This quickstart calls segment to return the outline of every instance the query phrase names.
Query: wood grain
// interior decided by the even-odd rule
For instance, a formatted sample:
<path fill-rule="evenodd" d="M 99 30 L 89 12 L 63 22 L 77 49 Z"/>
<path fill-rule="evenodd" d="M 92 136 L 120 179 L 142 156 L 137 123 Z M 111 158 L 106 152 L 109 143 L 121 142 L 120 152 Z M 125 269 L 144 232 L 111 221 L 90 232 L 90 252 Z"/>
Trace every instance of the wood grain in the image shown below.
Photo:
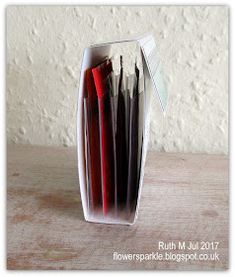
<path fill-rule="evenodd" d="M 96 224 L 85 222 L 83 216 L 79 192 L 76 152 L 76 148 L 49 147 L 9 145 L 7 153 L 7 243 L 7 269 L 180 269 L 184 270 L 223 269 L 228 269 L 228 157 L 223 155 L 187 154 L 174 154 L 158 153 L 153 151 L 148 153 L 139 214 L 136 224 L 132 226 L 119 226 Z M 157 251 L 158 241 L 172 242 L 185 241 L 209 241 L 220 241 L 218 252 L 220 261 L 196 261 L 184 262 L 162 261 L 121 261 L 113 260 L 113 252 L 124 253 L 149 253 Z"/>

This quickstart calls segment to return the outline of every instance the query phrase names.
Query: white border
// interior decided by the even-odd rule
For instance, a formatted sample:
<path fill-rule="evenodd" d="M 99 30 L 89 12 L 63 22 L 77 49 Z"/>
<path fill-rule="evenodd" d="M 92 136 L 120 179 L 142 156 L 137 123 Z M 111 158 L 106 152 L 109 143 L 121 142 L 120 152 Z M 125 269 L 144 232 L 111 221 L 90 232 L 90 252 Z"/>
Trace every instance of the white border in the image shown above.
<path fill-rule="evenodd" d="M 207 2 L 199 0 L 199 1 L 190 1 L 185 2 L 177 1 L 164 2 L 164 1 L 157 2 L 152 0 L 147 2 L 145 1 L 119 1 L 112 0 L 108 1 L 69 1 L 69 2 L 57 0 L 45 1 L 24 1 L 20 2 L 14 1 L 0 0 L 0 7 L 1 14 L 0 35 L 1 46 L 0 57 L 1 65 L 0 72 L 0 82 L 1 86 L 0 101 L 0 128 L 1 132 L 0 143 L 0 151 L 1 155 L 0 166 L 0 175 L 2 180 L 1 185 L 1 199 L 0 203 L 1 215 L 0 221 L 1 225 L 1 241 L 0 245 L 1 249 L 1 263 L 0 272 L 3 276 L 13 274 L 34 276 L 42 273 L 46 276 L 56 273 L 63 276 L 67 276 L 67 274 L 75 274 L 81 276 L 94 273 L 91 271 L 85 273 L 80 271 L 32 271 L 6 271 L 6 191 L 6 156 L 5 133 L 5 122 L 6 118 L 5 113 L 5 70 L 6 54 L 5 49 L 6 39 L 5 10 L 7 5 L 21 4 L 30 5 L 30 4 L 39 5 L 45 4 L 50 5 L 79 5 L 83 4 L 88 5 L 99 5 L 104 4 L 108 5 L 117 4 L 130 5 L 128 4 L 139 5 L 164 5 L 168 4 L 173 5 L 230 5 L 230 50 L 234 49 L 233 36 L 234 16 L 233 12 L 235 9 L 235 1 L 229 1 Z M 231 234 L 234 232 L 234 221 L 231 215 L 234 210 L 235 202 L 232 198 L 234 195 L 234 184 L 233 184 L 235 168 L 233 167 L 234 163 L 233 147 L 232 143 L 235 137 L 234 134 L 234 95 L 233 97 L 234 89 L 234 78 L 230 78 L 230 106 L 229 104 L 230 115 L 229 126 L 230 124 L 229 138 L 231 158 L 230 167 L 230 263 L 230 270 L 223 272 L 212 271 L 204 272 L 200 272 L 160 271 L 142 271 L 137 273 L 136 271 L 128 272 L 121 271 L 113 272 L 114 275 L 120 274 L 124 276 L 128 274 L 149 275 L 158 276 L 181 275 L 190 274 L 194 275 L 201 274 L 209 276 L 216 274 L 230 276 L 234 276 L 235 272 L 234 268 L 235 266 L 234 241 Z M 234 55 L 230 51 L 230 64 L 229 66 L 232 73 L 230 76 L 233 76 L 234 72 Z M 100 271 L 96 274 L 103 275 L 109 275 L 111 271 Z"/>

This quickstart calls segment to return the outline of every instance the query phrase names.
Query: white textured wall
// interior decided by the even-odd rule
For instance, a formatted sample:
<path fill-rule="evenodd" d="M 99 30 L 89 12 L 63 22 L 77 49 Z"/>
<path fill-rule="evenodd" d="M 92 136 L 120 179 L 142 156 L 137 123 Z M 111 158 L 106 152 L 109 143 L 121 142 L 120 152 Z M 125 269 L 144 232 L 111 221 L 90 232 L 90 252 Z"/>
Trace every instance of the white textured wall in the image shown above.
<path fill-rule="evenodd" d="M 49 145 L 76 145 L 76 102 L 83 48 L 92 43 L 119 38 L 131 34 L 137 34 L 149 31 L 153 32 L 161 55 L 170 97 L 167 116 L 163 119 L 156 98 L 153 102 L 151 114 L 151 129 L 150 146 L 163 151 L 205 152 L 212 153 L 227 153 L 228 149 L 228 7 L 169 6 L 165 7 L 157 6 L 128 7 L 92 6 L 79 7 L 67 6 L 32 6 L 20 7 L 8 6 L 7 11 L 7 135 L 9 142 Z"/>

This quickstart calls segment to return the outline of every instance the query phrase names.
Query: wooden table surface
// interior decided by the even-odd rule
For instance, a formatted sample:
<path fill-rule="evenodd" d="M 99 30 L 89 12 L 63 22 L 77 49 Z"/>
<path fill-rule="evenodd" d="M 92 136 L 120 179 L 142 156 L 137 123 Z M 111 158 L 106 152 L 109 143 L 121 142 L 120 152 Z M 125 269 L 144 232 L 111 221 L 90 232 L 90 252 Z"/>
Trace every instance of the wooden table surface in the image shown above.
<path fill-rule="evenodd" d="M 140 206 L 139 216 L 135 225 L 131 226 L 106 225 L 90 223 L 84 221 L 79 191 L 77 168 L 76 148 L 51 147 L 8 145 L 7 158 L 7 269 L 14 269 L 178 269 L 197 270 L 210 269 L 228 269 L 228 157 L 224 155 L 186 154 L 169 154 L 150 151 L 147 156 L 144 181 Z M 188 241 L 215 241 L 220 242 L 217 251 L 219 255 L 219 261 L 166 261 L 146 260 L 141 262 L 136 260 L 130 260 L 126 261 L 113 259 L 113 253 L 161 253 L 165 255 L 166 250 L 158 250 L 158 241 L 171 242 Z M 174 249 L 171 253 L 185 253 Z"/>

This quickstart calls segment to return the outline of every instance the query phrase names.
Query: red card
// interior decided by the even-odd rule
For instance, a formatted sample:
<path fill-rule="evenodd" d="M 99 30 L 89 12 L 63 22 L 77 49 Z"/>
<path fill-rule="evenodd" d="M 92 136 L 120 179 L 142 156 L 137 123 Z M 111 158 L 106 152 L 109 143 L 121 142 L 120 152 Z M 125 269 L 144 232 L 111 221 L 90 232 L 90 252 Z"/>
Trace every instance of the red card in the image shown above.
<path fill-rule="evenodd" d="M 87 93 L 88 99 L 87 104 L 88 102 L 87 108 L 88 116 L 87 121 L 88 119 L 88 133 L 89 159 L 88 158 L 89 164 L 89 176 L 91 193 L 90 198 L 91 196 L 91 203 L 94 208 L 98 206 L 102 206 L 102 198 L 101 175 L 100 149 L 99 128 L 99 121 L 98 100 L 95 85 L 91 69 L 88 69 L 85 76 Z"/>
<path fill-rule="evenodd" d="M 102 181 L 103 203 L 103 211 L 106 216 L 109 210 L 114 204 L 115 178 L 115 163 L 114 159 L 115 155 L 114 148 L 114 137 L 112 115 L 112 106 L 111 108 L 110 90 L 108 87 L 108 77 L 112 70 L 112 64 L 110 60 L 108 60 L 103 63 L 92 69 L 98 98 L 99 106 L 99 117 L 100 131 L 101 153 L 101 167 Z"/>

